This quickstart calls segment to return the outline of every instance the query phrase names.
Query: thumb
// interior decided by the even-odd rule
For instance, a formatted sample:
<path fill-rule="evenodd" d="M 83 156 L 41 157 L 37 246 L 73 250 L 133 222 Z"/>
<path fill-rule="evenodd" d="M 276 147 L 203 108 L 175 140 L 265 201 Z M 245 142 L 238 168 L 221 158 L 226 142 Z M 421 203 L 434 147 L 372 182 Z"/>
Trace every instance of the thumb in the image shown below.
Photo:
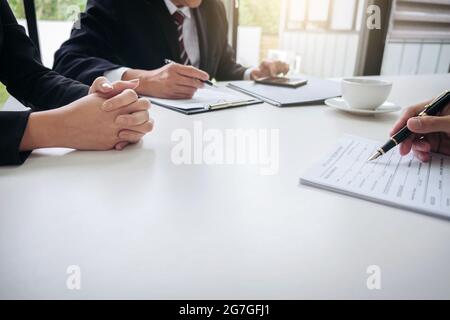
<path fill-rule="evenodd" d="M 122 92 L 127 89 L 132 89 L 132 90 L 136 89 L 139 85 L 140 84 L 140 80 L 138 79 L 133 79 L 135 80 L 125 81 L 118 81 L 113 83 L 114 93 L 117 94 L 121 93 Z"/>
<path fill-rule="evenodd" d="M 102 96 L 107 99 L 111 98 L 119 94 L 128 89 L 134 90 L 138 87 L 140 83 L 139 79 L 133 79 L 135 80 L 125 81 L 118 81 L 113 83 L 112 86 L 112 90 L 106 93 L 102 93 Z"/>
<path fill-rule="evenodd" d="M 267 60 L 263 60 L 260 65 L 259 68 L 262 72 L 266 71 L 270 71 L 270 62 Z"/>
<path fill-rule="evenodd" d="M 270 75 L 273 77 L 274 77 L 278 76 L 279 72 L 275 63 L 270 63 L 272 64 L 269 64 Z"/>
<path fill-rule="evenodd" d="M 106 94 L 110 93 L 113 89 L 113 87 L 107 79 L 108 78 L 102 77 L 98 77 L 93 83 L 90 88 L 89 93 L 90 94 L 95 93 Z"/>
<path fill-rule="evenodd" d="M 262 73 L 260 69 L 258 68 L 256 68 L 251 71 L 250 76 L 251 80 L 256 80 L 262 77 Z"/>
<path fill-rule="evenodd" d="M 450 134 L 450 116 L 437 117 L 433 116 L 426 116 L 424 117 L 415 117 L 408 120 L 407 125 L 410 130 L 415 133 L 423 134 L 432 133 L 442 132 Z"/>

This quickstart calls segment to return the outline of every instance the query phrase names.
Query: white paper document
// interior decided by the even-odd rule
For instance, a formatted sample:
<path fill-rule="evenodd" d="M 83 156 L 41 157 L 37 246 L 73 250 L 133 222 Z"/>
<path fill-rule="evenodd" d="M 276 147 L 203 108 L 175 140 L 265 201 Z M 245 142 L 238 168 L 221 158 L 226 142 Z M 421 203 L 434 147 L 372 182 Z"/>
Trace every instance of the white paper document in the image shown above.
<path fill-rule="evenodd" d="M 198 90 L 195 94 L 192 99 L 184 99 L 180 100 L 164 99 L 148 97 L 152 103 L 165 107 L 184 110 L 201 109 L 206 109 L 213 105 L 221 103 L 232 103 L 237 102 L 255 100 L 245 95 L 227 88 L 211 88 L 205 85 L 205 87 Z"/>
<path fill-rule="evenodd" d="M 370 162 L 366 160 L 384 143 L 353 136 L 347 135 L 340 139 L 335 148 L 314 167 L 300 179 L 301 184 L 309 185 L 384 204 L 413 211 L 450 218 L 450 157 L 436 154 L 432 154 L 432 160 L 428 163 L 422 163 L 411 154 L 404 157 L 400 155 L 397 147 L 379 159 Z"/>

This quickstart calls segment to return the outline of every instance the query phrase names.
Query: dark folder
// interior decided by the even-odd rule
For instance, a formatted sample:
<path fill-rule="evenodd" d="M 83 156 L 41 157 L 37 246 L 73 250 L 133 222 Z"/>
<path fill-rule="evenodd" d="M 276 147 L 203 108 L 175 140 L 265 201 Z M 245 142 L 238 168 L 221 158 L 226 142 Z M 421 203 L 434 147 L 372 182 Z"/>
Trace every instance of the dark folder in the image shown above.
<path fill-rule="evenodd" d="M 341 87 L 339 82 L 330 80 L 325 80 L 313 77 L 302 77 L 302 79 L 308 80 L 308 83 L 304 86 L 297 88 L 289 88 L 270 86 L 256 83 L 252 81 L 240 81 L 230 82 L 227 86 L 233 89 L 252 96 L 275 106 L 280 107 L 299 106 L 323 103 L 325 99 L 341 96 Z"/>

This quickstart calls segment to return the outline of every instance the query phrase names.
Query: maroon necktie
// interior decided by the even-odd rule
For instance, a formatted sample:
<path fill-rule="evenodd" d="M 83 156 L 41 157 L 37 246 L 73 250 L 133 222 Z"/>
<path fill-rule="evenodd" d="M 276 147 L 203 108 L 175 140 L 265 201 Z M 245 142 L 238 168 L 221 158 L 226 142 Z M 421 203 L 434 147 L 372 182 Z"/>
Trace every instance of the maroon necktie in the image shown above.
<path fill-rule="evenodd" d="M 180 50 L 180 55 L 181 63 L 185 65 L 189 65 L 191 64 L 185 48 L 183 34 L 183 26 L 185 18 L 184 14 L 179 11 L 177 11 L 173 14 L 173 18 L 175 23 L 177 27 L 178 35 L 178 39 Z"/>

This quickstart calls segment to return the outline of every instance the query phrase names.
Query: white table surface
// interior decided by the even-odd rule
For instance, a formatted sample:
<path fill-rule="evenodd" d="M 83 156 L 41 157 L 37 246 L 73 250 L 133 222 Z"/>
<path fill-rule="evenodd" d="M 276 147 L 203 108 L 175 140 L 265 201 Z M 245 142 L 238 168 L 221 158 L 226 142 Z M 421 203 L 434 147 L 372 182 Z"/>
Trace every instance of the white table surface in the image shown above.
<path fill-rule="evenodd" d="M 157 107 L 150 112 L 156 121 L 155 131 L 140 144 L 122 152 L 79 152 L 64 150 L 43 150 L 35 152 L 22 167 L 0 168 L 0 298 L 63 298 L 225 299 L 378 298 L 450 298 L 450 221 L 384 206 L 321 190 L 298 185 L 299 176 L 316 161 L 346 132 L 382 141 L 399 114 L 370 117 L 353 116 L 322 106 L 279 109 L 268 104 L 192 116 L 187 116 Z M 280 168 L 278 176 L 261 176 L 255 166 L 175 166 L 169 157 L 172 149 L 171 133 L 178 128 L 192 130 L 195 119 L 202 121 L 204 128 L 249 128 L 280 129 Z M 403 106 L 431 98 L 449 87 L 450 75 L 392 77 L 394 87 L 390 100 Z M 72 292 L 66 288 L 66 268 L 70 265 L 79 265 L 82 273 L 82 290 Z M 371 265 L 379 265 L 382 271 L 382 289 L 373 291 L 366 289 L 367 269 Z M 5 108 L 15 108 L 12 99 Z M 312 132 L 318 136 L 311 141 Z"/>

